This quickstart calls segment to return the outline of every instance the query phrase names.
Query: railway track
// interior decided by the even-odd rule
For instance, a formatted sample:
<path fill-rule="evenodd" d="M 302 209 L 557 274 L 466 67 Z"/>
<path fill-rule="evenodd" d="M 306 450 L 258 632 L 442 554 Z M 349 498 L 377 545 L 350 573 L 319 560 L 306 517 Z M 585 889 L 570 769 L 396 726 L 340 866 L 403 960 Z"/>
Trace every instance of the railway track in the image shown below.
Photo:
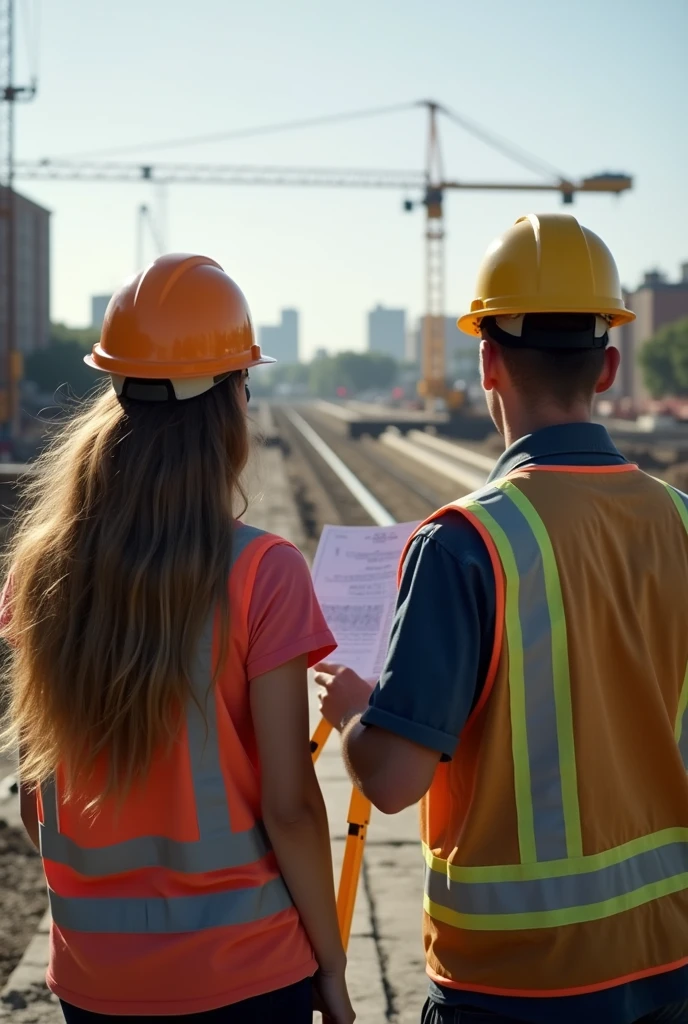
<path fill-rule="evenodd" d="M 483 486 L 496 460 L 477 443 L 464 443 L 407 425 L 401 431 L 392 427 L 381 430 L 374 438 L 363 433 L 354 440 L 345 429 L 348 418 L 355 415 L 355 410 L 325 402 L 318 402 L 303 407 L 302 415 L 375 493 L 389 495 L 402 518 L 422 518 L 441 505 Z M 684 490 L 688 488 L 688 448 L 671 448 L 658 443 L 623 440 L 613 435 L 620 451 L 643 470 Z"/>
<path fill-rule="evenodd" d="M 343 478 L 352 476 L 395 521 L 422 520 L 442 505 L 476 488 L 485 480 L 488 470 L 481 471 L 460 461 L 389 432 L 378 440 L 366 437 L 353 441 L 327 423 L 327 417 L 307 405 L 297 410 L 283 406 L 274 408 L 274 418 L 296 475 L 302 474 L 308 478 L 309 495 L 317 507 L 326 506 L 326 516 L 319 521 L 352 525 L 367 525 L 376 520 L 357 497 L 358 487 L 350 488 Z"/>

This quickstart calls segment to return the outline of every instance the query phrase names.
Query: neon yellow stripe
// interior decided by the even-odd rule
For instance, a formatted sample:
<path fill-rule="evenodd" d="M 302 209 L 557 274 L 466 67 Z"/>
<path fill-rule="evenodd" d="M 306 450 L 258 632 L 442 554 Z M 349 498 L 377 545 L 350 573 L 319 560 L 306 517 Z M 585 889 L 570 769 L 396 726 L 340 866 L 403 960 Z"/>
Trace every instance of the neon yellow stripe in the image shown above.
<path fill-rule="evenodd" d="M 571 857 L 581 857 L 583 850 L 576 763 L 566 621 L 561 588 L 556 561 L 551 541 L 543 522 L 533 506 L 523 493 L 512 482 L 505 480 L 496 485 L 513 501 L 530 526 L 541 552 L 551 625 L 554 694 L 556 714 L 560 773 L 567 853 Z"/>
<path fill-rule="evenodd" d="M 480 520 L 487 529 L 497 548 L 506 578 L 505 597 L 505 627 L 508 645 L 510 713 L 512 738 L 512 749 L 519 848 L 521 861 L 525 863 L 537 861 L 526 723 L 526 707 L 523 645 L 519 609 L 519 575 L 514 554 L 506 534 L 501 527 L 479 502 L 469 502 L 467 509 Z"/>
<path fill-rule="evenodd" d="M 688 708 L 688 665 L 687 665 L 681 692 L 679 699 L 677 717 L 675 725 L 675 736 L 677 743 L 681 740 L 682 736 L 684 722 L 686 718 L 686 712 Z"/>
<path fill-rule="evenodd" d="M 688 708 L 688 666 L 687 664 L 679 700 L 678 709 L 674 732 L 677 743 L 679 742 L 682 736 L 683 726 L 686 709 Z M 683 501 L 672 487 L 664 481 L 660 481 L 664 486 L 671 498 L 680 516 L 686 532 L 688 533 L 688 509 Z"/>
<path fill-rule="evenodd" d="M 686 532 L 688 533 L 688 510 L 682 500 L 673 488 L 664 481 L 660 481 L 664 485 L 680 515 Z"/>
<path fill-rule="evenodd" d="M 552 911 L 542 911 L 527 913 L 486 915 L 464 914 L 444 908 L 424 896 L 424 908 L 431 917 L 448 925 L 470 931 L 510 931 L 558 927 L 604 919 L 635 908 L 668 895 L 688 889 L 688 871 L 674 877 L 649 884 L 628 894 L 598 903 Z"/>
<path fill-rule="evenodd" d="M 524 864 L 471 867 L 456 865 L 436 856 L 430 848 L 423 844 L 423 854 L 428 867 L 454 881 L 467 883 L 525 881 L 593 872 L 622 862 L 638 855 L 676 842 L 688 842 L 688 827 L 672 827 L 631 841 L 598 854 L 569 859 L 563 859 Z"/>

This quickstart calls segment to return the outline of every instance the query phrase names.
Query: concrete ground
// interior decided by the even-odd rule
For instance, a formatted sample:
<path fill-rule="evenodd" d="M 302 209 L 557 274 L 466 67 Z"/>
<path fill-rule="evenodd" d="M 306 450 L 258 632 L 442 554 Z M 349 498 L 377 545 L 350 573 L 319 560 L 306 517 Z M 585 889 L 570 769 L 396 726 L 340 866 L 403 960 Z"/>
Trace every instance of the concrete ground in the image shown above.
<path fill-rule="evenodd" d="M 408 1024 L 419 1022 L 426 986 L 420 925 L 422 882 L 422 861 L 418 839 L 417 812 L 413 809 L 389 818 L 373 810 L 349 948 L 349 985 L 359 1024 L 380 1024 L 387 1021 Z M 47 929 L 49 923 L 46 919 L 5 987 L 0 1004 L 0 1019 L 17 1024 L 57 1024 L 62 1018 L 57 1005 L 45 990 L 44 979 L 47 956 Z M 260 462 L 247 477 L 251 505 L 243 521 L 281 534 L 300 546 L 304 540 L 301 525 L 290 493 L 279 448 L 267 448 L 260 453 Z M 333 734 L 319 759 L 318 772 L 328 809 L 336 880 L 338 880 L 347 827 L 346 818 L 351 789 L 340 757 L 338 739 Z M 313 727 L 317 722 L 317 703 L 314 688 L 311 692 Z"/>
<path fill-rule="evenodd" d="M 380 1024 L 387 1021 L 409 1024 L 418 1023 L 427 985 L 421 936 L 422 868 L 416 810 L 412 809 L 390 818 L 372 810 L 349 950 L 349 987 L 359 1024 Z M 346 834 L 346 818 L 351 789 L 339 752 L 338 738 L 333 735 L 318 761 L 318 773 L 328 809 L 336 880 L 338 881 Z"/>

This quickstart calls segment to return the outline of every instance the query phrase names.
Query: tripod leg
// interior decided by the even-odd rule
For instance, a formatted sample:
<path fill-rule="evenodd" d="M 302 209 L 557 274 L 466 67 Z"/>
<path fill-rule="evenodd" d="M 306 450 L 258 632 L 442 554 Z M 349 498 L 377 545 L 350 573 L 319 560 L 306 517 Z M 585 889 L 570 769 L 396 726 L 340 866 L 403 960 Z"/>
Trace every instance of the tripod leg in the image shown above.
<path fill-rule="evenodd" d="M 362 866 L 367 828 L 370 819 L 371 803 L 359 790 L 353 787 L 348 816 L 348 830 L 337 897 L 337 910 L 341 936 L 345 949 L 348 947 L 360 875 Z"/>
<path fill-rule="evenodd" d="M 316 762 L 324 746 L 332 731 L 333 726 L 322 717 L 310 741 L 310 747 L 313 763 Z"/>
<path fill-rule="evenodd" d="M 348 830 L 337 896 L 337 910 L 341 937 L 346 950 L 350 936 L 360 875 L 362 866 L 367 827 L 370 819 L 371 803 L 359 790 L 353 787 L 347 818 Z M 316 762 L 332 730 L 332 726 L 323 718 L 318 724 L 311 740 L 311 753 L 313 762 Z"/>

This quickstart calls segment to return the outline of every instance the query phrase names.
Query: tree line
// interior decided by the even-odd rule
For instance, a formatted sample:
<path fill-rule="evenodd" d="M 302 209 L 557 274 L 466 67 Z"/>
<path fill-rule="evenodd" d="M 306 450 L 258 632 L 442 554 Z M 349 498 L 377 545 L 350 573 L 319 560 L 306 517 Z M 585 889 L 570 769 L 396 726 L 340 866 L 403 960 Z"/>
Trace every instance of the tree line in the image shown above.
<path fill-rule="evenodd" d="M 252 375 L 251 389 L 258 396 L 267 396 L 279 391 L 280 386 L 321 397 L 334 397 L 339 393 L 355 394 L 370 389 L 384 390 L 394 386 L 399 372 L 399 364 L 390 357 L 376 353 L 342 352 L 334 355 L 319 355 L 310 362 L 262 369 Z M 32 353 L 25 358 L 24 378 L 33 382 L 42 395 L 52 395 L 59 391 L 82 398 L 93 388 L 95 380 L 94 372 L 84 364 L 83 357 L 98 340 L 99 331 L 91 329 L 75 329 L 56 323 L 51 329 L 50 342 L 46 349 Z"/>
<path fill-rule="evenodd" d="M 667 396 L 684 397 L 688 396 L 688 316 L 659 329 L 653 338 L 644 345 L 641 354 L 641 363 L 647 388 L 654 399 Z"/>
<path fill-rule="evenodd" d="M 332 397 L 372 390 L 385 390 L 393 387 L 405 370 L 391 357 L 377 353 L 340 352 L 332 355 L 320 354 L 309 363 L 280 366 L 253 375 L 252 387 L 256 395 L 265 395 L 296 392 L 322 397 Z M 83 364 L 83 357 L 98 339 L 98 330 L 70 328 L 62 324 L 53 324 L 51 330 L 50 342 L 46 349 L 28 355 L 25 360 L 24 375 L 44 395 L 52 395 L 59 391 L 79 397 L 88 393 L 94 386 L 94 374 Z M 656 398 L 667 396 L 688 397 L 688 316 L 662 328 L 641 348 L 640 361 L 646 386 L 651 395 Z"/>

